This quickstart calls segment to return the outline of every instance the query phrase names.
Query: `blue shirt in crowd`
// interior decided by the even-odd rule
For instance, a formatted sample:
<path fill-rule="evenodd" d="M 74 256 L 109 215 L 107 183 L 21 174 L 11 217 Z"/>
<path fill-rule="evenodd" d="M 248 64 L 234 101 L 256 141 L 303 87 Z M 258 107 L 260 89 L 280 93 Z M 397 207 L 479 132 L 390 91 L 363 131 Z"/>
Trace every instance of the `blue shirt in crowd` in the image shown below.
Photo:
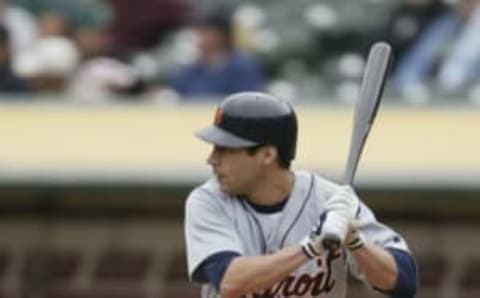
<path fill-rule="evenodd" d="M 245 91 L 256 91 L 262 89 L 263 79 L 257 60 L 253 56 L 243 53 L 234 52 L 229 55 L 224 63 L 220 65 L 208 65 L 200 63 L 196 63 L 185 67 L 176 74 L 171 81 L 171 87 L 182 96 L 188 98 L 211 96 L 224 96 L 233 93 Z"/>

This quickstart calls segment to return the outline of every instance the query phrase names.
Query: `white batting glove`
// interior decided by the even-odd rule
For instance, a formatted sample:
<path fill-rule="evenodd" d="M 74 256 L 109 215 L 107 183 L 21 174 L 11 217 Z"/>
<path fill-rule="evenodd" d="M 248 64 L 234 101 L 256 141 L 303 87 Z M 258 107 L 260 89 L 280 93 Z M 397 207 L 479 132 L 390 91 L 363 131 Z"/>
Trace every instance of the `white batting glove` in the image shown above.
<path fill-rule="evenodd" d="M 359 228 L 360 224 L 360 222 L 356 220 L 354 220 L 350 223 L 349 228 L 349 230 L 346 236 L 345 243 L 345 247 L 349 249 L 351 251 L 358 249 L 364 246 L 366 241 L 366 237 L 365 236 Z"/>
<path fill-rule="evenodd" d="M 302 247 L 303 252 L 311 259 L 319 256 L 323 254 L 324 250 L 322 243 L 324 238 L 324 234 L 322 231 L 325 222 L 329 217 L 329 212 L 325 212 L 320 215 L 318 222 L 312 227 L 311 233 L 304 238 L 300 243 Z"/>
<path fill-rule="evenodd" d="M 350 186 L 342 186 L 339 190 L 330 197 L 325 200 L 324 208 L 329 212 L 329 219 L 324 223 L 323 231 L 325 234 L 334 235 L 342 244 L 345 243 L 345 239 L 349 230 L 350 224 L 355 218 L 360 206 L 360 203 L 358 198 Z"/>

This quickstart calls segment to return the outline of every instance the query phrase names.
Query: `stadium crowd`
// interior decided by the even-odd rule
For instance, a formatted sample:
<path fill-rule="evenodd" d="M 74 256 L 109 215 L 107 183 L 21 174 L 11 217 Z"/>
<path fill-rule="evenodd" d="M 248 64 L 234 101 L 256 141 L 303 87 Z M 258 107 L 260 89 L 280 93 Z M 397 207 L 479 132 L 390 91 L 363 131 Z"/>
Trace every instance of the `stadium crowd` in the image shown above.
<path fill-rule="evenodd" d="M 150 0 L 136 1 L 134 5 L 127 0 L 1 0 L 0 5 L 0 90 L 3 100 L 15 100 L 21 96 L 6 96 L 13 94 L 61 94 L 63 98 L 82 101 L 129 100 L 161 100 L 170 99 L 195 100 L 211 99 L 230 93 L 245 90 L 264 90 L 290 98 L 316 98 L 320 89 L 324 92 L 331 91 L 337 99 L 354 98 L 362 72 L 368 47 L 376 40 L 387 40 L 393 45 L 395 57 L 392 73 L 391 91 L 404 98 L 421 100 L 427 98 L 432 89 L 453 93 L 470 89 L 474 95 L 478 94 L 478 74 L 480 70 L 480 40 L 476 33 L 480 24 L 480 0 L 423 0 L 385 1 L 388 5 L 373 1 L 363 0 L 362 8 L 382 10 L 382 17 L 369 25 L 363 19 L 345 18 L 345 11 L 351 14 L 353 4 L 340 4 L 329 1 L 309 1 L 290 9 L 270 0 L 260 4 L 247 4 L 237 1 Z"/>

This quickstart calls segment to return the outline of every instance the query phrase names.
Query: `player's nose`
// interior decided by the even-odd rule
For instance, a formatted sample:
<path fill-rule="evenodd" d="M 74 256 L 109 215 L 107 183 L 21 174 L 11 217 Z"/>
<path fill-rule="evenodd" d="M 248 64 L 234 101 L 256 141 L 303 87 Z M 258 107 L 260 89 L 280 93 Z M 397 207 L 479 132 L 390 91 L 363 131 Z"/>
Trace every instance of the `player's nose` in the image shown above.
<path fill-rule="evenodd" d="M 207 159 L 207 164 L 214 166 L 218 165 L 218 157 L 217 150 L 214 149 L 216 148 L 213 148 L 210 153 Z"/>

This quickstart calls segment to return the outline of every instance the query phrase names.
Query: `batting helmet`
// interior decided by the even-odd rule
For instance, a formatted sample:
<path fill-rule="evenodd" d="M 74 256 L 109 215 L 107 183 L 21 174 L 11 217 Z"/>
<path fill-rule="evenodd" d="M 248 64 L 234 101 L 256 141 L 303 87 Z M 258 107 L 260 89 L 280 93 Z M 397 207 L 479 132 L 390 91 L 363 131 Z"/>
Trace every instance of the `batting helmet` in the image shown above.
<path fill-rule="evenodd" d="M 297 137 L 297 119 L 294 111 L 290 104 L 273 96 L 264 93 L 256 92 L 240 92 L 232 95 L 223 100 L 215 112 L 214 124 L 195 133 L 199 138 L 209 143 L 224 147 L 237 148 L 243 148 L 252 147 L 260 145 L 273 145 L 277 148 L 280 159 L 289 163 L 295 156 Z"/>

